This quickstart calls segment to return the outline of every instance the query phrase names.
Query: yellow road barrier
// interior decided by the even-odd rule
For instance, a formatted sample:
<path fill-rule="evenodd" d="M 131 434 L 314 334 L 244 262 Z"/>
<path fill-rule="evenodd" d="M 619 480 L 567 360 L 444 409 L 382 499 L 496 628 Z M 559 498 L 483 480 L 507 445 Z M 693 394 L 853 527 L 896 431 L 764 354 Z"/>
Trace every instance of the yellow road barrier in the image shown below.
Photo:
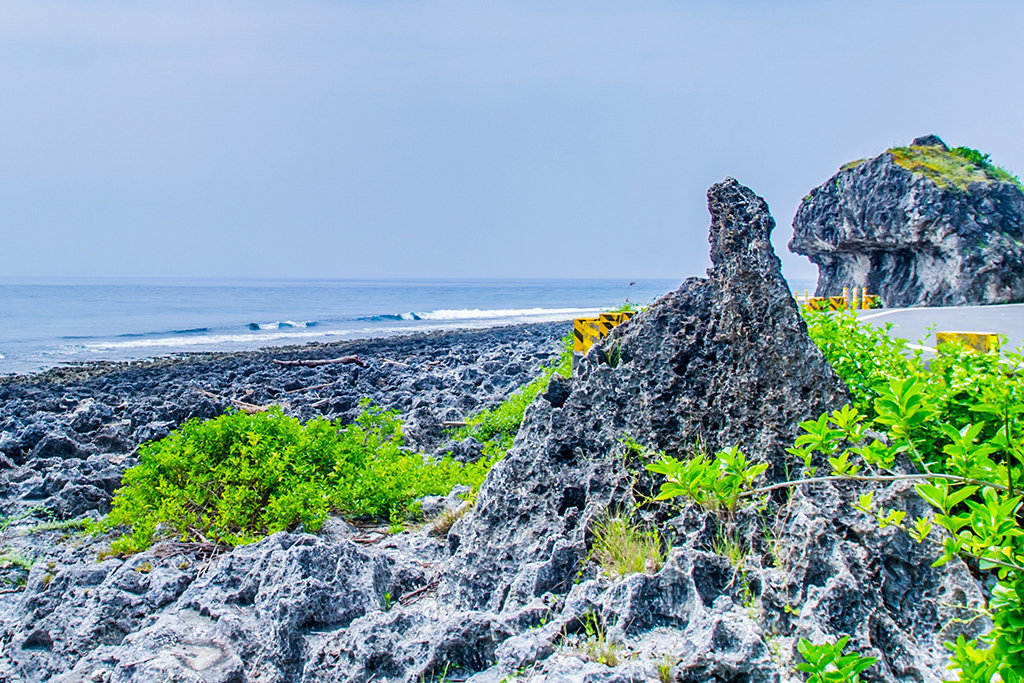
<path fill-rule="evenodd" d="M 966 332 L 938 332 L 936 335 L 936 342 L 939 347 L 944 344 L 955 344 L 972 349 L 980 353 L 986 353 L 995 349 L 998 344 L 998 335 L 994 333 Z"/>
<path fill-rule="evenodd" d="M 829 303 L 828 299 L 819 297 L 812 297 L 805 300 L 807 301 L 806 306 L 813 311 L 824 311 L 829 310 Z"/>
<path fill-rule="evenodd" d="M 833 311 L 845 310 L 847 307 L 847 297 L 843 296 L 838 297 L 828 297 L 828 310 Z"/>
<path fill-rule="evenodd" d="M 802 300 L 804 306 L 813 311 L 830 311 L 868 309 L 882 308 L 883 304 L 879 296 L 866 294 L 866 288 L 854 287 L 851 295 L 850 288 L 844 288 L 844 295 L 831 297 L 813 297 L 805 290 Z M 800 305 L 801 299 L 798 293 L 794 291 L 794 297 Z"/>
<path fill-rule="evenodd" d="M 633 310 L 611 313 L 603 313 L 596 317 L 578 318 L 574 320 L 574 337 L 573 352 L 584 354 L 599 340 L 605 336 L 615 327 L 629 320 L 635 314 Z"/>
<path fill-rule="evenodd" d="M 585 353 L 601 336 L 597 317 L 591 318 L 578 318 L 574 320 L 574 344 L 573 349 L 574 353 Z"/>

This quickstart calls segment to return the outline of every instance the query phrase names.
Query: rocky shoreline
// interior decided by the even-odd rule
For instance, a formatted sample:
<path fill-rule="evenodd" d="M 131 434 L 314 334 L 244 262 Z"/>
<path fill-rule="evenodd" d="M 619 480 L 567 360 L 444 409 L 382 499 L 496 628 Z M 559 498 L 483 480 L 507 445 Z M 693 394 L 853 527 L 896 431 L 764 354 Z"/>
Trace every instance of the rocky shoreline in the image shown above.
<path fill-rule="evenodd" d="M 193 354 L 178 358 L 130 363 L 96 363 L 62 367 L 34 375 L 0 377 L 0 467 L 7 475 L 0 485 L 0 516 L 12 516 L 34 506 L 45 506 L 59 519 L 68 519 L 95 509 L 104 514 L 121 471 L 134 463 L 133 454 L 142 442 L 160 438 L 191 417 L 211 418 L 239 402 L 251 405 L 280 405 L 289 414 L 304 420 L 321 417 L 351 422 L 361 411 L 358 401 L 367 397 L 380 406 L 403 414 L 405 443 L 412 449 L 430 453 L 443 445 L 447 436 L 440 423 L 460 420 L 482 408 L 495 405 L 538 374 L 542 366 L 559 357 L 562 337 L 570 332 L 571 322 L 517 325 L 479 330 L 459 330 L 335 343 L 273 348 L 250 352 Z M 275 361 L 312 361 L 353 355 L 367 364 L 331 364 L 312 367 L 278 365 Z"/>
<path fill-rule="evenodd" d="M 801 423 L 847 402 L 847 389 L 809 337 L 770 243 L 774 222 L 763 199 L 730 178 L 708 190 L 712 268 L 620 326 L 582 358 L 571 379 L 558 377 L 529 406 L 511 452 L 492 468 L 469 510 L 443 531 L 430 524 L 393 534 L 334 517 L 317 533 L 281 532 L 229 552 L 206 543 L 163 542 L 127 559 L 97 554 L 108 540 L 81 535 L 59 522 L 41 525 L 40 512 L 2 527 L 3 544 L 22 557 L 23 585 L 0 593 L 0 681 L 242 683 L 416 681 L 623 683 L 630 681 L 753 683 L 798 682 L 796 642 L 850 636 L 850 647 L 879 661 L 862 675 L 865 681 L 943 681 L 947 639 L 984 633 L 983 592 L 961 560 L 932 568 L 932 556 L 895 527 L 881 529 L 852 508 L 860 487 L 825 480 L 765 500 L 764 506 L 725 512 L 653 501 L 657 483 L 645 466 L 659 449 L 680 456 L 738 445 L 777 483 L 795 462 L 786 451 Z M 252 405 L 282 403 L 296 417 L 354 417 L 363 395 L 404 414 L 409 447 L 428 453 L 451 450 L 440 424 L 501 400 L 558 355 L 564 323 L 388 339 L 125 367 L 74 369 L 0 383 L 0 467 L 5 515 L 45 505 L 58 520 L 102 513 L 140 441 L 159 437 L 188 418 L 216 416 L 234 401 Z M 613 576 L 591 558 L 596 524 L 615 510 L 659 534 L 668 556 L 653 570 Z M 915 511 L 928 507 L 906 480 L 869 485 L 879 506 Z M 368 363 L 298 368 L 275 365 L 273 359 L 330 358 L 355 354 Z M 435 512 L 463 505 L 455 492 L 428 502 Z"/>
<path fill-rule="evenodd" d="M 223 550 L 198 546 L 153 550 L 173 555 L 173 562 L 151 556 L 96 562 L 107 541 L 78 534 L 63 521 L 105 514 L 124 470 L 136 463 L 137 448 L 143 442 L 161 437 L 188 419 L 215 417 L 238 401 L 253 405 L 278 405 L 303 420 L 318 416 L 349 422 L 360 413 L 359 400 L 367 396 L 378 405 L 402 412 L 407 446 L 425 452 L 457 448 L 441 425 L 500 402 L 557 358 L 571 323 L 560 322 L 441 332 L 234 353 L 191 354 L 178 358 L 128 363 L 94 363 L 56 368 L 34 375 L 0 377 L 0 520 L 8 520 L 0 532 L 0 555 L 29 561 L 35 566 L 26 578 L 24 568 L 9 560 L 0 572 L 0 681 L 48 680 L 102 644 L 113 644 L 143 624 L 144 618 L 177 597 Z M 94 627 L 58 643 L 48 629 L 29 629 L 25 618 L 27 614 L 49 613 L 49 624 L 92 623 Z M 89 585 L 121 584 L 125 577 L 142 579 L 149 587 L 140 599 L 139 586 L 110 588 L 100 614 L 88 606 Z M 329 359 L 354 355 L 366 364 L 331 364 L 312 367 L 278 365 L 273 362 Z M 361 533 L 340 520 L 332 520 L 322 533 L 349 537 Z M 32 595 L 39 580 L 60 605 Z M 78 587 L 78 601 L 58 592 L 62 581 Z M 149 576 L 132 569 L 152 560 L 156 568 Z M 462 502 L 454 497 L 432 503 L 436 510 Z M 364 534 L 377 541 L 384 535 L 373 529 Z"/>

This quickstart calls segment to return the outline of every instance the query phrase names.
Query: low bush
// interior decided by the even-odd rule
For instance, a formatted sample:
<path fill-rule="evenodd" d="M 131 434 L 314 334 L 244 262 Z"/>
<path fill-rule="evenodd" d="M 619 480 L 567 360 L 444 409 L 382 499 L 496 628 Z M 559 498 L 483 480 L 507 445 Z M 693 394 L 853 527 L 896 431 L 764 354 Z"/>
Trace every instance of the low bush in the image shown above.
<path fill-rule="evenodd" d="M 997 579 L 987 608 L 993 623 L 992 632 L 973 642 L 960 637 L 947 645 L 961 681 L 1022 683 L 1024 668 L 1024 532 L 1019 521 L 1024 470 L 1024 352 L 982 353 L 954 346 L 944 346 L 938 356 L 925 364 L 921 352 L 850 315 L 809 312 L 805 313 L 811 335 L 849 387 L 853 404 L 801 424 L 804 433 L 788 451 L 804 462 L 803 478 L 757 488 L 754 472 L 734 449 L 677 462 L 667 457 L 647 467 L 667 477 L 658 498 L 685 496 L 708 508 L 733 510 L 743 500 L 761 507 L 772 490 L 840 479 L 868 482 L 915 481 L 918 494 L 934 508 L 931 515 L 908 518 L 906 510 L 876 508 L 871 490 L 860 495 L 855 508 L 872 517 L 879 527 L 896 526 L 917 543 L 929 543 L 936 552 L 935 567 L 960 557 Z M 854 679 L 868 662 L 851 655 L 838 658 L 845 640 L 827 652 L 801 642 L 801 651 L 808 662 L 801 670 L 813 674 L 811 680 Z M 905 455 L 919 468 L 916 474 L 896 470 L 893 465 Z M 844 667 L 852 667 L 844 679 L 840 674 Z M 831 664 L 818 655 L 829 654 Z"/>
<path fill-rule="evenodd" d="M 897 430 L 913 430 L 914 438 L 908 447 L 922 469 L 944 470 L 946 457 L 943 449 L 950 441 L 945 424 L 958 430 L 975 423 L 985 414 L 980 436 L 986 439 L 995 438 L 1000 430 L 1012 440 L 1019 440 L 1024 424 L 1014 406 L 1024 404 L 1024 378 L 1019 372 L 1024 366 L 1024 352 L 1001 350 L 986 355 L 955 345 L 944 345 L 938 355 L 927 362 L 920 348 L 912 349 L 904 339 L 890 337 L 891 324 L 882 328 L 859 321 L 854 312 L 835 313 L 804 311 L 809 333 L 850 390 L 852 406 L 867 418 L 867 423 L 876 422 Z M 900 417 L 898 411 L 915 407 L 913 414 Z M 903 388 L 894 394 L 896 380 L 912 394 L 905 394 Z M 1016 457 L 1013 448 L 996 457 Z M 900 406 L 899 401 L 909 401 L 908 405 Z"/>
<path fill-rule="evenodd" d="M 863 656 L 855 652 L 844 655 L 842 653 L 850 639 L 846 635 L 834 644 L 827 642 L 817 645 L 806 639 L 801 639 L 798 643 L 798 649 L 805 661 L 796 665 L 798 670 L 809 674 L 806 683 L 860 683 L 859 674 L 876 662 L 877 658 Z"/>
<path fill-rule="evenodd" d="M 112 543 L 113 552 L 128 553 L 143 550 L 160 537 L 237 545 L 251 542 L 271 533 L 301 525 L 307 530 L 317 530 L 330 513 L 398 519 L 409 515 L 411 502 L 422 495 L 446 495 L 457 483 L 479 488 L 493 460 L 463 464 L 450 459 L 432 460 L 404 449 L 397 414 L 363 402 L 364 412 L 350 425 L 317 418 L 303 424 L 276 408 L 250 415 L 236 411 L 208 421 L 190 420 L 164 439 L 143 445 L 139 464 L 127 471 L 102 528 L 128 527 L 130 531 Z"/>
<path fill-rule="evenodd" d="M 966 160 L 978 167 L 983 169 L 994 179 L 1001 181 L 1014 183 L 1021 188 L 1021 183 L 1018 177 L 1011 173 L 1007 170 L 992 163 L 990 159 L 990 155 L 968 147 L 958 147 L 950 149 L 950 153 Z"/>

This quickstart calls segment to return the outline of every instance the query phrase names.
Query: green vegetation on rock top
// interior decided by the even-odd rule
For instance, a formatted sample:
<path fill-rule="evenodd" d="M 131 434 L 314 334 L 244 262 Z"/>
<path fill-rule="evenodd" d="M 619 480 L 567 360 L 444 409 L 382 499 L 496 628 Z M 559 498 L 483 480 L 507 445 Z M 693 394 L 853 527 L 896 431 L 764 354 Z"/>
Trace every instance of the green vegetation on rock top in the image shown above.
<path fill-rule="evenodd" d="M 1010 182 L 1024 189 L 1019 179 L 1008 171 L 991 163 L 988 155 L 967 147 L 959 147 L 947 150 L 939 146 L 911 146 L 890 148 L 887 152 L 897 164 L 916 174 L 923 175 L 942 188 L 954 187 L 964 191 L 972 183 Z"/>

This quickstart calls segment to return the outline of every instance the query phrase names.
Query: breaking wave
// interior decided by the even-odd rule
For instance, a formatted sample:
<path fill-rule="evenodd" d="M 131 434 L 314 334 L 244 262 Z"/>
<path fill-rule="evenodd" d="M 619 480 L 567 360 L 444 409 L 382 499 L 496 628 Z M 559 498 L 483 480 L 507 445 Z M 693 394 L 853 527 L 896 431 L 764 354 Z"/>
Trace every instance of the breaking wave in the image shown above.
<path fill-rule="evenodd" d="M 528 318 L 542 317 L 547 318 L 569 317 L 594 313 L 602 310 L 595 308 L 530 308 L 528 309 L 441 309 L 432 311 L 412 312 L 397 314 L 386 314 L 364 317 L 359 320 L 374 322 L 387 321 L 435 321 L 490 320 Z"/>
<path fill-rule="evenodd" d="M 318 325 L 317 321 L 312 321 L 298 322 L 287 320 L 289 321 L 276 321 L 268 323 L 258 323 L 254 322 L 247 325 L 250 330 L 270 330 L 285 329 L 306 328 Z"/>

